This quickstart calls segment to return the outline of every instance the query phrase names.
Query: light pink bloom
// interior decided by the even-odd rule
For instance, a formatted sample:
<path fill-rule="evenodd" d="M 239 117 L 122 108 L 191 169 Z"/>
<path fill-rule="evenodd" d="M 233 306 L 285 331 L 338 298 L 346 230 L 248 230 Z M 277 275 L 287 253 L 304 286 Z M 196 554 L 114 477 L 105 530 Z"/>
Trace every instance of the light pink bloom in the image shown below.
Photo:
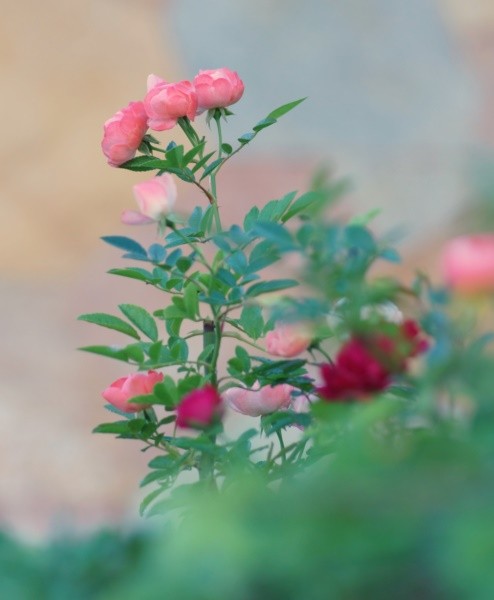
<path fill-rule="evenodd" d="M 101 145 L 103 152 L 108 159 L 108 163 L 112 166 L 118 166 L 134 157 L 137 150 L 148 128 L 147 123 L 147 116 L 142 102 L 131 102 L 127 107 L 119 111 L 112 117 L 105 122 L 103 139 Z"/>
<path fill-rule="evenodd" d="M 167 83 L 154 75 L 150 75 L 148 79 L 148 86 L 151 86 L 146 95 L 144 101 L 145 110 L 148 116 L 148 126 L 155 131 L 161 131 L 170 129 L 174 127 L 180 117 L 187 117 L 191 120 L 194 120 L 197 109 L 197 94 L 191 82 L 187 81 L 182 81 L 175 83 Z"/>
<path fill-rule="evenodd" d="M 291 393 L 294 388 L 287 384 L 280 384 L 272 387 L 268 385 L 261 387 L 257 384 L 251 389 L 245 389 L 238 387 L 233 387 L 226 390 L 224 394 L 225 401 L 236 411 L 246 415 L 255 417 L 271 413 L 283 408 L 288 408 L 291 401 Z"/>
<path fill-rule="evenodd" d="M 445 282 L 454 290 L 465 293 L 476 293 L 488 291 L 494 291 L 494 234 L 485 234 L 458 237 L 449 241 L 445 246 L 442 253 L 442 271 Z"/>
<path fill-rule="evenodd" d="M 119 379 L 114 382 L 106 389 L 102 393 L 103 398 L 108 402 L 123 411 L 129 413 L 141 411 L 150 405 L 131 403 L 133 397 L 152 393 L 155 384 L 163 380 L 163 374 L 151 370 L 146 373 L 135 373 Z"/>
<path fill-rule="evenodd" d="M 307 325 L 298 323 L 299 324 L 277 324 L 274 330 L 267 333 L 265 337 L 265 346 L 268 353 L 281 357 L 290 358 L 302 353 L 309 347 L 313 338 L 313 334 L 311 330 Z"/>
<path fill-rule="evenodd" d="M 177 407 L 176 425 L 179 427 L 201 429 L 209 426 L 221 418 L 223 410 L 223 401 L 216 388 L 212 385 L 208 384 L 187 394 L 180 402 Z"/>
<path fill-rule="evenodd" d="M 172 177 L 169 172 L 134 185 L 133 190 L 134 196 L 139 207 L 139 211 L 124 210 L 121 216 L 121 220 L 124 224 L 133 225 L 144 224 L 159 221 L 162 216 L 168 214 L 173 207 L 176 200 L 177 192 L 176 186 Z"/>
<path fill-rule="evenodd" d="M 208 109 L 226 107 L 235 103 L 242 97 L 244 90 L 244 85 L 237 73 L 226 68 L 221 68 L 213 70 L 203 70 L 198 73 L 194 79 L 193 83 L 197 93 L 198 101 L 198 114 Z"/>

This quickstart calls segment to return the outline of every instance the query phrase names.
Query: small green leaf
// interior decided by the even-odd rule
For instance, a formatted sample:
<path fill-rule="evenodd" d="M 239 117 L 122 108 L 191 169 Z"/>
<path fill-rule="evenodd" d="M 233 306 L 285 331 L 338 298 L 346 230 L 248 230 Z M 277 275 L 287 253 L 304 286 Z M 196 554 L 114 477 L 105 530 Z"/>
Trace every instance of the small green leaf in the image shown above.
<path fill-rule="evenodd" d="M 243 308 L 239 321 L 240 325 L 249 336 L 255 340 L 262 336 L 264 326 L 264 322 L 261 308 L 256 305 L 248 305 Z"/>
<path fill-rule="evenodd" d="M 290 279 L 281 279 L 279 280 L 265 281 L 253 284 L 246 292 L 246 297 L 254 297 L 258 296 L 262 294 L 278 291 L 299 285 L 298 281 Z"/>
<path fill-rule="evenodd" d="M 152 273 L 144 269 L 139 268 L 135 267 L 128 267 L 130 268 L 117 269 L 119 268 L 112 269 L 108 271 L 108 273 L 141 281 L 152 284 L 154 285 L 160 281 L 160 278 L 155 277 Z"/>
<path fill-rule="evenodd" d="M 303 212 L 310 207 L 315 203 L 322 200 L 323 196 L 321 192 L 313 191 L 309 191 L 298 198 L 282 216 L 281 221 L 284 223 L 290 219 L 294 216 Z"/>
<path fill-rule="evenodd" d="M 118 317 L 104 313 L 92 313 L 90 314 L 84 314 L 78 317 L 78 320 L 84 321 L 117 331 L 136 339 L 140 339 L 140 337 L 136 330 L 127 323 Z"/>
<path fill-rule="evenodd" d="M 79 350 L 98 355 L 107 357 L 126 362 L 129 362 L 129 358 L 125 349 L 123 348 L 117 348 L 112 346 L 98 345 L 93 345 L 79 348 Z"/>
<path fill-rule="evenodd" d="M 157 169 L 164 169 L 168 164 L 166 160 L 159 159 L 151 156 L 138 156 L 118 166 L 121 168 L 133 171 L 149 171 Z"/>
<path fill-rule="evenodd" d="M 198 289 L 194 283 L 190 282 L 185 285 L 184 290 L 184 303 L 186 315 L 189 319 L 193 320 L 197 318 L 199 313 Z"/>
<path fill-rule="evenodd" d="M 157 341 L 158 337 L 158 330 L 155 322 L 152 316 L 143 308 L 139 306 L 130 304 L 122 304 L 118 307 L 126 317 L 141 331 L 149 338 L 153 341 Z"/>
<path fill-rule="evenodd" d="M 297 247 L 290 232 L 282 225 L 278 223 L 263 221 L 259 221 L 255 228 L 255 232 L 271 242 L 281 251 L 295 250 Z"/>
<path fill-rule="evenodd" d="M 282 116 L 289 112 L 304 101 L 306 97 L 290 102 L 279 107 L 274 110 L 267 115 L 266 119 L 278 119 Z"/>
<path fill-rule="evenodd" d="M 238 140 L 242 145 L 249 143 L 255 136 L 257 134 L 254 132 L 248 132 L 239 137 Z"/>
<path fill-rule="evenodd" d="M 252 129 L 256 132 L 262 131 L 261 130 L 274 124 L 277 122 L 277 118 L 272 118 L 268 117 L 258 122 Z"/>
<path fill-rule="evenodd" d="M 223 161 L 223 159 L 222 158 L 218 158 L 211 163 L 205 168 L 203 173 L 201 177 L 200 176 L 200 181 L 201 181 L 214 171 Z"/>
<path fill-rule="evenodd" d="M 146 251 L 139 243 L 132 239 L 125 236 L 104 236 L 100 238 L 108 244 L 131 253 L 135 254 L 139 254 L 144 257 L 148 257 Z"/>

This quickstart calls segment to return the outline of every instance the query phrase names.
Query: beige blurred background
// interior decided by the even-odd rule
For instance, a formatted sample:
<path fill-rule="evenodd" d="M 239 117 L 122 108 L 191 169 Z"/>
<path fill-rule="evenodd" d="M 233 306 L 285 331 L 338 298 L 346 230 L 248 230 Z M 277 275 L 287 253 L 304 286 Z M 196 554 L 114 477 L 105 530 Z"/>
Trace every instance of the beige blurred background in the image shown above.
<path fill-rule="evenodd" d="M 0 324 L 2 336 L 0 359 L 0 524 L 27 534 L 45 533 L 64 521 L 84 526 L 135 518 L 139 495 L 138 484 L 149 456 L 140 454 L 138 444 L 90 434 L 93 427 L 110 415 L 102 407 L 101 390 L 124 372 L 125 365 L 76 352 L 79 345 L 120 341 L 109 332 L 75 321 L 80 312 L 115 311 L 118 302 L 140 303 L 154 309 L 162 300 L 141 285 L 104 274 L 118 263 L 118 254 L 97 239 L 102 235 L 130 233 L 118 222 L 121 209 L 134 207 L 130 187 L 140 176 L 108 167 L 99 149 L 103 122 L 129 101 L 143 98 L 147 74 L 154 72 L 170 80 L 194 77 L 195 72 L 174 25 L 179 0 L 110 0 L 23 2 L 11 3 L 3 0 L 0 27 L 1 108 L 2 122 L 0 181 Z M 470 150 L 490 151 L 494 140 L 494 3 L 490 0 L 437 0 L 437 11 L 457 64 L 463 95 L 466 81 L 468 96 L 461 155 L 467 161 Z M 236 166 L 232 164 L 220 183 L 226 222 L 232 222 L 250 204 L 263 202 L 293 189 L 304 190 L 320 157 L 310 152 L 298 157 L 262 152 L 262 138 Z M 407 278 L 412 263 L 434 272 L 441 240 L 460 229 L 472 192 L 466 175 L 456 188 L 454 203 L 440 201 L 436 212 L 444 228 L 428 230 L 425 237 L 412 228 L 402 273 Z M 396 211 L 396 200 L 382 175 L 380 185 L 356 188 L 343 209 L 347 212 L 378 204 Z M 323 159 L 334 159 L 335 169 L 351 176 L 352 155 L 339 157 L 336 149 Z M 182 206 L 189 207 L 200 198 L 180 185 Z M 428 177 L 438 156 L 420 152 L 416 160 L 426 162 Z M 229 66 L 233 68 L 228 47 L 223 49 L 220 63 L 203 67 Z M 428 199 L 418 200 L 416 213 L 426 221 Z M 144 241 L 151 241 L 153 234 L 143 229 L 130 231 Z M 254 62 L 259 60 L 251 48 L 235 49 Z M 233 7 L 227 18 L 235 18 Z"/>

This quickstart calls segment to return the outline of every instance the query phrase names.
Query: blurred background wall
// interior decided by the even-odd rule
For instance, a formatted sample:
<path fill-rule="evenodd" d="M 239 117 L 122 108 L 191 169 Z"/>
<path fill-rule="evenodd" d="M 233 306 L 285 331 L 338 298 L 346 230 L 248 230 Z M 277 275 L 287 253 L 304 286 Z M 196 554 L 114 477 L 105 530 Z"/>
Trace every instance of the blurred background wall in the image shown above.
<path fill-rule="evenodd" d="M 316 165 L 331 164 L 337 174 L 352 177 L 355 186 L 342 210 L 347 213 L 381 206 L 384 212 L 375 225 L 381 232 L 398 225 L 409 233 L 404 244 L 407 265 L 417 263 L 432 269 L 442 239 L 471 225 L 469 209 L 478 192 L 470 167 L 479 155 L 490 174 L 490 154 L 494 138 L 494 4 L 489 0 L 349 0 L 345 2 L 306 0 L 303 10 L 293 0 L 212 0 L 206 3 L 189 0 L 101 0 L 10 3 L 1 0 L 0 45 L 2 135 L 0 139 L 0 197 L 3 217 L 0 221 L 0 473 L 0 523 L 28 534 L 46 532 L 61 522 L 88 524 L 134 517 L 139 496 L 137 485 L 148 458 L 136 446 L 89 433 L 106 415 L 99 392 L 123 373 L 121 365 L 76 352 L 78 345 L 114 342 L 110 334 L 74 320 L 81 312 L 114 311 L 118 302 L 137 302 L 154 309 L 161 300 L 139 286 L 104 274 L 118 263 L 116 254 L 97 240 L 102 235 L 128 233 L 119 222 L 120 211 L 134 206 L 130 187 L 140 176 L 108 167 L 99 149 L 103 122 L 131 100 L 143 98 L 147 74 L 153 72 L 169 80 L 192 78 L 198 69 L 227 66 L 238 71 L 247 88 L 226 135 L 233 139 L 279 104 L 306 95 L 307 102 L 266 132 L 222 178 L 219 189 L 227 222 L 244 212 L 247 205 L 266 201 L 293 189 L 304 190 Z M 191 207 L 198 197 L 181 184 L 181 204 Z M 132 231 L 145 241 L 153 238 L 149 230 Z"/>

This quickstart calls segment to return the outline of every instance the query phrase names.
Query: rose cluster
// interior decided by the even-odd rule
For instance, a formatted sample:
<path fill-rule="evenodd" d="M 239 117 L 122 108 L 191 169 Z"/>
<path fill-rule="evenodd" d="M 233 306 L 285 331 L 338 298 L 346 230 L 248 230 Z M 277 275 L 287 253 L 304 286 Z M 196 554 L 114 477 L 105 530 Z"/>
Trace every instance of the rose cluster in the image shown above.
<path fill-rule="evenodd" d="M 316 389 L 322 399 L 329 401 L 363 400 L 371 394 L 384 390 L 390 385 L 393 376 L 405 372 L 408 366 L 409 359 L 425 351 L 428 346 L 427 340 L 423 338 L 416 322 L 412 320 L 407 320 L 396 326 L 395 336 L 387 335 L 381 333 L 372 335 L 353 335 L 341 348 L 335 358 L 335 362 L 322 365 L 321 370 L 323 384 Z"/>
<path fill-rule="evenodd" d="M 104 124 L 104 134 L 102 142 L 102 149 L 110 165 L 116 167 L 133 158 L 148 129 L 156 131 L 169 130 L 177 124 L 178 119 L 186 117 L 191 121 L 204 111 L 227 107 L 237 102 L 243 95 L 244 85 L 237 73 L 226 68 L 199 71 L 192 81 L 182 81 L 170 83 L 154 75 L 148 76 L 147 93 L 143 101 L 132 102 L 126 107 L 119 111 Z"/>

